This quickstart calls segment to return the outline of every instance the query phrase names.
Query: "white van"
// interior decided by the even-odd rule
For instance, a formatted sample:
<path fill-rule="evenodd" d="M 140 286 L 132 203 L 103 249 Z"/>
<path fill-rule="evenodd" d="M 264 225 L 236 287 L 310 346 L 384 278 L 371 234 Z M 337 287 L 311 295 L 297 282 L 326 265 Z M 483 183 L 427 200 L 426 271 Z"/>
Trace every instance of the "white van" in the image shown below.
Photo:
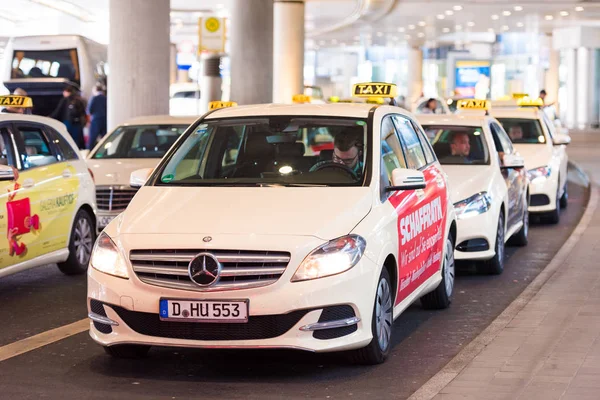
<path fill-rule="evenodd" d="M 79 35 L 45 35 L 43 36 L 32 36 L 14 37 L 10 39 L 5 50 L 1 76 L 3 84 L 11 93 L 17 88 L 23 88 L 33 100 L 33 113 L 40 115 L 49 115 L 55 108 L 62 95 L 63 89 L 66 85 L 70 84 L 81 90 L 81 94 L 87 99 L 91 98 L 93 86 L 98 82 L 106 83 L 105 65 L 107 58 L 107 46 L 98 43 Z"/>

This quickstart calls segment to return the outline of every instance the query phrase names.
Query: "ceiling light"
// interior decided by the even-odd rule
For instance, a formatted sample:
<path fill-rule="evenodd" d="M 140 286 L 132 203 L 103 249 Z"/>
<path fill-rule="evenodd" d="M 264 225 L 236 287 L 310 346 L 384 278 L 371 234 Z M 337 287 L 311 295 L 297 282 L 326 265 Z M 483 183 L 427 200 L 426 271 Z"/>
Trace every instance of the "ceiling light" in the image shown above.
<path fill-rule="evenodd" d="M 476 24 L 472 21 L 471 21 L 467 23 L 467 26 L 472 27 L 476 26 L 474 25 Z"/>
<path fill-rule="evenodd" d="M 491 16 L 491 19 L 494 20 L 498 20 L 499 18 L 499 16 L 495 14 Z"/>
<path fill-rule="evenodd" d="M 502 15 L 503 14 L 505 16 L 510 16 L 511 14 L 511 12 L 507 10 L 508 11 L 503 11 Z"/>
<path fill-rule="evenodd" d="M 462 30 L 463 29 L 462 25 L 456 25 L 455 28 L 457 30 Z"/>
<path fill-rule="evenodd" d="M 344 46 L 345 48 L 346 44 L 345 42 L 341 42 L 340 44 L 343 48 Z"/>
<path fill-rule="evenodd" d="M 522 28 L 524 27 L 524 23 L 520 22 L 519 21 L 516 25 L 517 27 Z"/>
<path fill-rule="evenodd" d="M 70 15 L 85 22 L 91 22 L 95 20 L 94 15 L 90 13 L 85 9 L 77 5 L 67 1 L 63 0 L 29 0 L 32 2 Z"/>
<path fill-rule="evenodd" d="M 393 35 L 392 40 L 397 41 L 399 40 L 399 37 L 398 36 L 394 36 Z"/>
<path fill-rule="evenodd" d="M 416 26 L 411 24 L 411 25 L 408 26 L 409 30 L 413 30 L 417 27 Z"/>
<path fill-rule="evenodd" d="M 422 27 L 426 26 L 426 22 L 425 21 L 421 21 L 417 24 Z"/>
<path fill-rule="evenodd" d="M 509 26 L 505 25 L 503 27 L 502 25 L 502 30 L 507 31 L 509 30 Z"/>
<path fill-rule="evenodd" d="M 377 37 L 383 37 L 383 33 L 381 32 L 377 32 Z"/>
<path fill-rule="evenodd" d="M 445 33 L 449 33 L 450 31 L 450 29 L 448 28 L 443 28 L 443 32 Z"/>
<path fill-rule="evenodd" d="M 560 14 L 560 15 L 564 17 L 569 16 L 569 12 L 565 11 L 561 11 Z"/>
<path fill-rule="evenodd" d="M 417 36 L 420 38 L 422 38 L 426 35 L 422 32 L 419 32 Z"/>
<path fill-rule="evenodd" d="M 327 43 L 323 40 L 320 40 L 319 43 L 319 45 L 323 46 L 324 45 Z"/>
<path fill-rule="evenodd" d="M 463 7 L 459 5 L 456 5 L 452 8 L 456 11 L 460 11 L 464 8 Z"/>
<path fill-rule="evenodd" d="M 439 14 L 438 16 L 437 14 L 437 19 L 443 20 L 444 18 L 445 20 L 445 16 L 443 14 Z"/>
<path fill-rule="evenodd" d="M 337 40 L 335 39 L 333 39 L 332 38 L 331 43 L 335 45 L 336 43 L 337 45 Z"/>
<path fill-rule="evenodd" d="M 407 34 L 405 35 L 405 39 L 409 40 L 410 38 L 411 40 L 411 35 Z"/>
<path fill-rule="evenodd" d="M 401 32 L 399 33 L 405 32 L 405 28 L 404 27 L 400 27 L 399 29 L 398 27 L 398 32 Z"/>
<path fill-rule="evenodd" d="M 489 28 L 488 31 L 488 32 L 493 33 L 495 32 L 493 28 Z"/>
<path fill-rule="evenodd" d="M 445 14 L 449 16 L 451 16 L 455 13 L 451 10 L 447 10 L 446 12 L 445 10 Z"/>
<path fill-rule="evenodd" d="M 523 9 L 523 7 L 521 6 L 515 6 L 514 9 L 514 11 L 522 11 Z"/>
<path fill-rule="evenodd" d="M 576 7 L 575 6 L 575 11 L 579 12 L 584 11 L 584 8 L 580 6 Z"/>
<path fill-rule="evenodd" d="M 551 15 L 547 15 L 546 14 L 545 19 L 549 21 L 554 19 L 555 18 Z"/>

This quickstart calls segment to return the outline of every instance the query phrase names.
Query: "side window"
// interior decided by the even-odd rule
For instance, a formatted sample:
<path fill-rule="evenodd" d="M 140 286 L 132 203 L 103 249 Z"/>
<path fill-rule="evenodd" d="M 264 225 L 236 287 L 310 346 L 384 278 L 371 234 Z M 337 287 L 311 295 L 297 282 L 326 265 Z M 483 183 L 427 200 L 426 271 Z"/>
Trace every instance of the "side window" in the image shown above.
<path fill-rule="evenodd" d="M 57 158 L 61 161 L 75 160 L 79 158 L 78 154 L 64 138 L 64 137 L 54 130 L 48 127 L 47 126 L 46 131 L 53 142 L 59 150 L 61 154 L 59 154 Z"/>
<path fill-rule="evenodd" d="M 24 169 L 28 169 L 51 164 L 58 162 L 57 157 L 52 153 L 50 144 L 43 132 L 41 128 L 36 127 L 22 126 L 16 125 L 16 131 L 24 146 L 24 153 L 20 154 Z"/>
<path fill-rule="evenodd" d="M 424 151 L 427 163 L 428 164 L 432 163 L 437 160 L 430 143 L 422 129 L 422 128 L 413 121 L 413 128 L 417 133 L 421 142 L 422 147 Z"/>
<path fill-rule="evenodd" d="M 381 131 L 381 151 L 382 165 L 386 168 L 388 182 L 391 182 L 392 171 L 397 168 L 406 168 L 406 164 L 403 153 L 401 144 L 396 131 L 392 122 L 391 117 L 387 116 L 382 122 Z"/>
<path fill-rule="evenodd" d="M 397 129 L 398 129 L 400 136 L 404 146 L 407 164 L 408 168 L 413 169 L 419 169 L 425 166 L 427 163 L 424 152 L 419 139 L 410 121 L 400 116 L 394 116 L 393 119 Z"/>
<path fill-rule="evenodd" d="M 494 128 L 495 134 L 498 138 L 501 144 L 504 151 L 504 153 L 511 154 L 514 152 L 513 146 L 511 141 L 509 137 L 502 127 L 495 123 L 491 124 Z"/>
<path fill-rule="evenodd" d="M 550 121 L 548 117 L 544 114 L 542 112 L 542 119 L 546 128 L 547 131 L 551 139 L 553 139 L 553 129 L 554 129 L 553 125 Z"/>
<path fill-rule="evenodd" d="M 5 128 L 0 128 L 0 165 L 9 166 L 7 165 L 15 166 L 13 154 L 12 142 L 8 130 Z"/>
<path fill-rule="evenodd" d="M 493 139 L 495 147 L 497 152 L 504 152 L 504 148 L 500 140 L 495 127 L 494 124 L 490 124 L 489 127 L 492 134 Z"/>

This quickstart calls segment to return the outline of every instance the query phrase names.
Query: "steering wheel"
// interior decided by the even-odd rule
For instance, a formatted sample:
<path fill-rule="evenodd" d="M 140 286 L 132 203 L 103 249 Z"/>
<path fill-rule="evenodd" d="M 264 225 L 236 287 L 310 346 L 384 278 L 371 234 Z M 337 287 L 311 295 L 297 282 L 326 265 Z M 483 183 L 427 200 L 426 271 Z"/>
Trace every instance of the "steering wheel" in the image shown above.
<path fill-rule="evenodd" d="M 312 166 L 309 172 L 316 172 L 325 169 L 332 168 L 336 168 L 345 172 L 351 176 L 353 180 L 357 180 L 358 178 L 357 174 L 349 167 L 344 164 L 337 163 L 332 161 L 322 161 Z"/>

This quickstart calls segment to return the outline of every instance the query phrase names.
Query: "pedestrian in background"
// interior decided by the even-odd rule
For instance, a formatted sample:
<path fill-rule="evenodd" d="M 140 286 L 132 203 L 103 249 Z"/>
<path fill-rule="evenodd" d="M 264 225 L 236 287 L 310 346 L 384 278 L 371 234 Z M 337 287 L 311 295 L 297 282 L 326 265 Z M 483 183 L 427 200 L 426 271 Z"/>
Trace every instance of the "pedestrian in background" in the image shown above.
<path fill-rule="evenodd" d="M 87 118 L 85 102 L 77 93 L 75 89 L 71 86 L 66 86 L 63 91 L 63 97 L 57 107 L 52 113 L 50 117 L 57 119 L 65 124 L 69 133 L 77 145 L 79 149 L 84 149 L 85 145 L 83 129 L 87 123 Z"/>
<path fill-rule="evenodd" d="M 93 91 L 94 96 L 90 100 L 88 105 L 87 112 L 91 119 L 88 144 L 88 149 L 92 150 L 97 141 L 105 135 L 107 131 L 107 98 L 102 84 L 98 83 L 94 88 Z"/>

